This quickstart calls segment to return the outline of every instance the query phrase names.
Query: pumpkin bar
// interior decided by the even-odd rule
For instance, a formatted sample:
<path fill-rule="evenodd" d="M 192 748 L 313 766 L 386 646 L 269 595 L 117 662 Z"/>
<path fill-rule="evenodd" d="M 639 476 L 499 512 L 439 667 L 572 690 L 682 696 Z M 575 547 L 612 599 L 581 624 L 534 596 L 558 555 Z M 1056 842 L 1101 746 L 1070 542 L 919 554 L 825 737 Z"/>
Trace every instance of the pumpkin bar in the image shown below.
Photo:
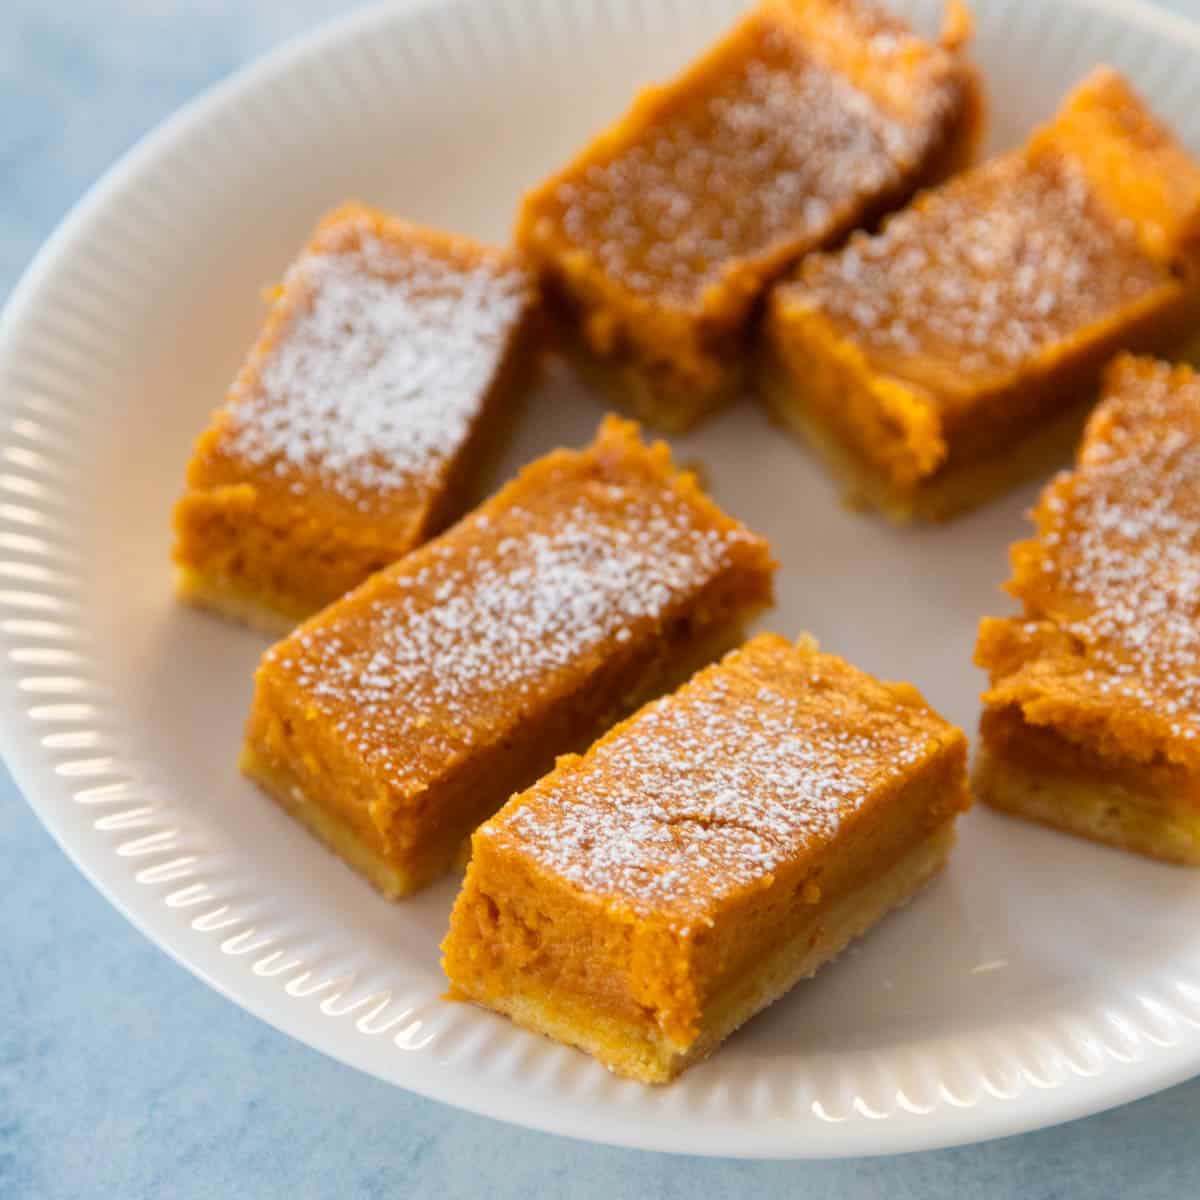
<path fill-rule="evenodd" d="M 951 4 L 941 46 L 926 42 L 865 0 L 766 0 L 675 81 L 642 92 L 626 115 L 587 146 L 577 158 L 526 196 L 517 222 L 516 241 L 541 270 L 567 344 L 586 373 L 643 419 L 667 429 L 684 429 L 731 395 L 739 383 L 748 322 L 766 284 L 808 250 L 831 243 L 961 164 L 976 145 L 982 116 L 977 75 L 958 50 L 970 31 L 965 8 Z"/>
<path fill-rule="evenodd" d="M 242 763 L 245 772 L 391 898 L 407 894 L 446 870 L 475 826 L 552 765 L 555 755 L 585 744 L 636 704 L 734 643 L 745 620 L 769 601 L 774 567 L 766 543 L 719 510 L 688 473 L 675 471 L 665 444 L 643 445 L 634 426 L 610 417 L 591 446 L 581 452 L 557 451 L 539 460 L 448 532 L 378 574 L 268 651 L 259 667 Z"/>
<path fill-rule="evenodd" d="M 1096 395 L 1101 367 L 1119 348 L 1170 350 L 1200 326 L 1200 164 L 1193 161 L 1115 71 L 1101 67 L 1068 96 L 1057 116 L 1022 146 L 921 196 L 873 236 L 855 235 L 841 251 L 810 256 L 770 297 L 761 383 L 767 400 L 781 421 L 799 431 L 847 478 L 853 498 L 874 505 L 895 519 L 942 518 L 978 504 L 1068 452 Z"/>
<path fill-rule="evenodd" d="M 990 672 L 976 773 L 976 793 L 998 808 L 1109 844 L 1169 861 L 1200 865 L 1200 380 L 1191 369 L 1125 355 L 1108 372 L 1104 397 L 1089 421 L 1075 467 L 1049 484 L 1035 511 L 1036 537 L 1014 546 L 1010 591 L 1024 606 L 1020 617 L 986 619 L 981 625 L 975 661 Z"/>
<path fill-rule="evenodd" d="M 505 1013 L 523 1026 L 588 1051 L 613 1071 L 646 1082 L 665 1082 L 716 1048 L 729 1034 L 909 898 L 939 870 L 953 842 L 955 817 L 968 806 L 965 736 L 930 709 L 911 685 L 879 682 L 805 639 L 795 644 L 765 633 L 616 727 L 581 756 L 564 756 L 551 773 L 511 801 L 473 835 L 471 860 L 442 951 L 453 995 Z"/>
<path fill-rule="evenodd" d="M 327 216 L 276 292 L 264 329 L 219 411 L 199 440 L 187 472 L 187 491 L 175 509 L 175 558 L 182 597 L 235 618 L 281 633 L 429 538 L 465 509 L 480 460 L 503 428 L 529 357 L 537 294 L 533 278 L 513 254 L 397 220 L 352 203 Z"/>

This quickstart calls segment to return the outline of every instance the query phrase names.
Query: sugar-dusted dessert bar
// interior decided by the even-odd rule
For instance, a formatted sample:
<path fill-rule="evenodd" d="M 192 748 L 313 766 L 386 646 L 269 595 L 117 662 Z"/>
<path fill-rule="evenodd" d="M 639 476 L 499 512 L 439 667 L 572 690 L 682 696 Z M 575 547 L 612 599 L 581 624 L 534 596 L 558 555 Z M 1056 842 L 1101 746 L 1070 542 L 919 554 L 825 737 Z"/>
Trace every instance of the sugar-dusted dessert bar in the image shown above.
<path fill-rule="evenodd" d="M 665 444 L 644 445 L 631 424 L 608 418 L 585 451 L 556 451 L 537 462 L 449 531 L 378 574 L 268 651 L 259 667 L 242 762 L 245 772 L 390 897 L 409 893 L 447 868 L 475 826 L 551 766 L 556 755 L 585 744 L 636 704 L 735 642 L 745 621 L 769 601 L 774 567 L 766 543 L 719 510 L 688 473 L 675 471 Z"/>
<path fill-rule="evenodd" d="M 480 459 L 494 442 L 529 362 L 537 301 L 535 281 L 512 253 L 406 223 L 353 203 L 327 216 L 277 291 L 263 330 L 221 408 L 197 443 L 187 474 L 187 490 L 175 510 L 175 552 L 181 596 L 227 615 L 280 633 L 425 540 L 462 512 Z"/>
<path fill-rule="evenodd" d="M 1109 370 L 1103 399 L 1090 419 L 1075 467 L 1048 485 L 1035 512 L 1036 537 L 1014 546 L 1010 591 L 1023 603 L 1020 617 L 986 619 L 981 625 L 975 660 L 990 673 L 975 787 L 980 798 L 999 808 L 1093 839 L 1166 860 L 1200 866 L 1200 378 L 1188 367 L 1125 356 Z"/>
<path fill-rule="evenodd" d="M 618 1073 L 648 1082 L 665 1082 L 718 1046 L 730 1033 L 914 894 L 941 867 L 954 839 L 955 817 L 968 806 L 965 736 L 930 709 L 911 685 L 879 682 L 805 639 L 796 644 L 765 633 L 616 727 L 581 756 L 563 757 L 552 772 L 514 799 L 473 835 L 472 857 L 442 952 L 453 995 L 495 1009 L 531 1029 L 585 1050 Z"/>
<path fill-rule="evenodd" d="M 517 242 L 541 270 L 568 345 L 585 371 L 641 418 L 668 429 L 685 429 L 734 393 L 742 379 L 749 320 L 766 284 L 807 251 L 829 244 L 960 165 L 974 150 L 982 118 L 978 79 L 959 50 L 970 28 L 965 8 L 951 4 L 941 45 L 926 42 L 867 0 L 765 0 L 675 81 L 643 92 L 623 118 L 584 148 L 577 158 L 526 196 L 517 224 Z"/>
<path fill-rule="evenodd" d="M 1096 395 L 1100 369 L 1117 348 L 1171 349 L 1200 328 L 1200 168 L 1113 69 L 1100 68 L 1073 91 L 1054 118 L 1023 146 L 924 194 L 872 236 L 856 235 L 839 251 L 811 256 L 770 297 L 760 385 L 776 415 L 811 441 L 847 481 L 852 495 L 897 519 L 942 518 L 978 504 L 1068 452 Z"/>

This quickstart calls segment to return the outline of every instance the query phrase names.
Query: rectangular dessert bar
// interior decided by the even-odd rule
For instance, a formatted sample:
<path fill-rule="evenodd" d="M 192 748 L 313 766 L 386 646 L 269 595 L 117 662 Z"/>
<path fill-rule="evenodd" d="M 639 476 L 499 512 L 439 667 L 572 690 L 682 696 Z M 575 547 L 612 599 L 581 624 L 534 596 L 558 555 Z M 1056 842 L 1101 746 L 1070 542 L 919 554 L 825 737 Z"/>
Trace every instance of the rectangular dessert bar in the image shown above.
<path fill-rule="evenodd" d="M 1117 348 L 1170 350 L 1200 328 L 1200 165 L 1188 156 L 1116 72 L 1101 67 L 1074 90 L 1055 117 L 1023 146 L 922 195 L 873 236 L 856 235 L 839 251 L 811 256 L 770 296 L 760 383 L 766 399 L 781 421 L 802 433 L 846 480 L 853 498 L 870 503 L 895 519 L 946 517 L 979 503 L 1068 452 L 1095 397 L 1101 368 Z"/>
<path fill-rule="evenodd" d="M 982 117 L 978 79 L 959 51 L 970 30 L 965 8 L 951 3 L 941 46 L 923 41 L 866 0 L 764 0 L 712 49 L 674 81 L 642 93 L 625 116 L 586 147 L 576 159 L 527 195 L 517 222 L 516 241 L 540 269 L 562 329 L 581 366 L 641 418 L 667 429 L 685 429 L 732 394 L 741 380 L 748 323 L 765 285 L 808 250 L 829 244 L 960 165 L 974 150 Z"/>
<path fill-rule="evenodd" d="M 803 638 L 797 645 L 765 633 L 609 732 L 581 757 L 569 756 L 475 832 L 467 877 L 453 911 L 443 962 L 455 996 L 501 1011 L 528 1028 L 586 1050 L 615 1072 L 647 1082 L 667 1082 L 916 892 L 941 867 L 954 839 L 955 817 L 968 806 L 965 736 L 931 710 L 910 685 L 879 682 Z"/>
<path fill-rule="evenodd" d="M 1013 548 L 1014 575 L 1007 589 L 1023 603 L 1020 617 L 985 619 L 980 629 L 975 661 L 990 672 L 975 779 L 978 796 L 999 808 L 1084 836 L 1169 861 L 1200 865 L 1200 381 L 1191 368 L 1124 356 L 1108 371 L 1104 398 L 1089 421 L 1075 468 L 1050 483 L 1035 511 L 1036 537 Z"/>
<path fill-rule="evenodd" d="M 447 868 L 475 826 L 551 766 L 557 754 L 584 745 L 636 704 L 734 643 L 744 621 L 769 602 L 774 568 L 766 543 L 719 510 L 688 473 L 675 471 L 665 444 L 645 445 L 632 425 L 609 417 L 587 450 L 555 452 L 541 459 L 446 533 L 378 574 L 268 651 L 260 665 L 242 760 L 244 771 L 390 897 L 409 893 Z"/>
<path fill-rule="evenodd" d="M 417 227 L 352 203 L 326 217 L 278 290 L 260 337 L 211 424 L 198 441 L 187 474 L 187 491 L 175 509 L 175 560 L 183 598 L 280 633 L 429 538 L 463 511 L 481 457 L 494 440 L 529 363 L 537 302 L 535 281 L 514 255 L 464 238 Z"/>

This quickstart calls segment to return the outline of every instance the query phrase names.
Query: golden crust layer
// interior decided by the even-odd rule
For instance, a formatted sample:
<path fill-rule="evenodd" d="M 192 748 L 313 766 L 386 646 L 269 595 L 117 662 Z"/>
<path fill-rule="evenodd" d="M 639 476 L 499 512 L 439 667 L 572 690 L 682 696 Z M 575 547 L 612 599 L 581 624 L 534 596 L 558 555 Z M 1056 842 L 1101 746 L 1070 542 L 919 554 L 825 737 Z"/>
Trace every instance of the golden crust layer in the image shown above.
<path fill-rule="evenodd" d="M 404 877 L 422 883 L 449 867 L 464 837 L 512 794 L 551 766 L 555 754 L 578 747 L 669 680 L 681 665 L 724 644 L 770 597 L 773 565 L 766 544 L 716 507 L 689 474 L 676 471 L 666 446 L 641 443 L 635 426 L 609 418 L 593 444 L 581 452 L 558 451 L 541 459 L 447 533 L 385 570 L 267 652 L 260 666 L 246 741 L 258 776 L 282 778 Z"/>
<path fill-rule="evenodd" d="M 516 240 L 539 269 L 577 350 L 603 360 L 606 380 L 643 419 L 674 430 L 690 425 L 734 391 L 750 315 L 765 286 L 803 253 L 834 241 L 959 165 L 972 154 L 982 120 L 978 78 L 959 51 L 970 23 L 955 5 L 941 46 L 922 41 L 866 0 L 766 0 L 674 82 L 645 91 L 621 120 L 594 140 L 575 160 L 527 195 L 517 221 Z"/>
<path fill-rule="evenodd" d="M 327 216 L 276 292 L 262 333 L 211 424 L 198 440 L 174 519 L 176 564 L 187 569 L 185 597 L 237 618 L 250 602 L 295 623 L 427 539 L 465 508 L 476 475 L 530 368 L 538 297 L 532 277 L 511 253 L 415 226 L 352 203 Z"/>
<path fill-rule="evenodd" d="M 965 784 L 965 739 L 906 685 L 880 683 L 806 642 L 761 635 L 666 698 L 645 707 L 592 746 L 582 758 L 569 756 L 474 834 L 471 864 L 442 950 L 453 991 L 586 1048 L 614 1070 L 659 1083 L 716 1046 L 726 1035 L 917 887 L 942 862 L 955 815 L 970 803 Z M 892 883 L 875 888 L 895 868 Z"/>
<path fill-rule="evenodd" d="M 282 603 L 268 604 L 230 579 L 214 573 L 205 573 L 189 566 L 177 566 L 175 573 L 176 596 L 184 602 L 220 615 L 233 622 L 276 638 L 283 637 L 295 627 L 305 614 L 295 610 L 288 611 Z"/>
<path fill-rule="evenodd" d="M 982 752 L 971 777 L 976 798 L 997 809 L 1087 839 L 1174 864 L 1200 866 L 1200 809 L 1165 809 L 1154 797 L 1103 776 L 1031 769 L 1018 761 L 1002 759 L 986 751 Z"/>
<path fill-rule="evenodd" d="M 769 302 L 763 350 L 764 391 L 769 404 L 789 425 L 819 430 L 818 449 L 830 446 L 872 485 L 860 490 L 892 517 L 945 516 L 987 498 L 1042 460 L 1024 443 L 1053 441 L 1045 432 L 1093 400 L 1101 367 L 1117 348 L 1168 349 L 1183 343 L 1200 321 L 1200 170 L 1115 72 L 1101 68 L 1069 95 L 1057 117 L 1020 148 L 924 194 L 872 236 L 855 235 L 842 250 L 805 258 L 793 281 L 775 287 Z"/>
<path fill-rule="evenodd" d="M 303 777 L 284 760 L 269 757 L 248 741 L 243 747 L 238 763 L 239 770 L 254 782 L 285 811 L 366 879 L 386 898 L 396 900 L 414 892 L 430 881 L 430 877 L 417 873 L 388 856 L 378 843 L 343 817 L 311 799 L 305 792 Z"/>

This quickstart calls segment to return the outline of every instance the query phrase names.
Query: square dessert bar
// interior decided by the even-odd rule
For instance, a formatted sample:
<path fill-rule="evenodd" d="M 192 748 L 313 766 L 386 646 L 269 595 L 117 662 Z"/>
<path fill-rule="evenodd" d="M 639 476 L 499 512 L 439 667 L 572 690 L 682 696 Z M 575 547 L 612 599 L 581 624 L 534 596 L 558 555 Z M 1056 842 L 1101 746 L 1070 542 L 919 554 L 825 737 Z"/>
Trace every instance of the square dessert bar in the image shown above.
<path fill-rule="evenodd" d="M 1119 348 L 1171 349 L 1200 325 L 1200 165 L 1191 159 L 1114 71 L 1101 67 L 1068 96 L 1057 116 L 1021 147 L 924 194 L 872 236 L 856 235 L 839 251 L 806 258 L 792 281 L 778 285 L 770 298 L 760 385 L 775 414 L 810 440 L 847 479 L 854 499 L 871 503 L 896 520 L 945 517 L 977 504 L 1068 451 L 1095 396 L 1102 364 Z"/>
<path fill-rule="evenodd" d="M 774 565 L 765 542 L 723 513 L 703 494 L 692 475 L 675 470 L 665 444 L 644 445 L 632 425 L 609 417 L 588 449 L 548 454 L 443 535 L 372 578 L 268 651 L 259 667 L 242 762 L 245 772 L 390 897 L 405 895 L 447 869 L 476 825 L 551 766 L 557 754 L 586 744 L 626 711 L 735 642 L 744 621 L 769 602 Z"/>
<path fill-rule="evenodd" d="M 1200 865 L 1200 380 L 1190 368 L 1124 356 L 1109 369 L 1103 399 L 1089 421 L 1074 470 L 1062 474 L 1047 487 L 1035 511 L 1036 537 L 1014 546 L 1011 591 L 1024 605 L 1021 617 L 986 619 L 980 629 L 975 661 L 990 672 L 975 781 L 978 796 L 999 808 L 1084 836 L 1168 861 Z"/>
<path fill-rule="evenodd" d="M 537 293 L 533 278 L 514 255 L 463 238 L 420 228 L 352 203 L 327 216 L 278 289 L 261 335 L 209 428 L 200 437 L 187 472 L 187 490 L 175 509 L 175 558 L 182 597 L 236 618 L 281 633 L 431 536 L 465 509 L 479 462 L 502 427 L 530 357 Z"/>
<path fill-rule="evenodd" d="M 495 1009 L 526 1027 L 585 1050 L 618 1073 L 647 1082 L 667 1082 L 916 892 L 941 867 L 954 839 L 955 817 L 968 806 L 965 736 L 931 710 L 910 685 L 881 683 L 804 639 L 796 644 L 766 633 L 613 729 L 581 757 L 569 756 L 475 832 L 471 860 L 442 952 L 453 995 Z"/>
<path fill-rule="evenodd" d="M 961 164 L 976 144 L 982 111 L 976 73 L 957 51 L 970 29 L 965 9 L 952 3 L 941 45 L 929 44 L 864 0 L 765 0 L 677 80 L 643 92 L 623 119 L 592 141 L 573 162 L 527 195 L 518 219 L 516 240 L 541 270 L 566 340 L 583 368 L 639 416 L 669 430 L 686 428 L 733 393 L 739 383 L 748 322 L 766 284 L 809 249 L 829 244 Z"/>

